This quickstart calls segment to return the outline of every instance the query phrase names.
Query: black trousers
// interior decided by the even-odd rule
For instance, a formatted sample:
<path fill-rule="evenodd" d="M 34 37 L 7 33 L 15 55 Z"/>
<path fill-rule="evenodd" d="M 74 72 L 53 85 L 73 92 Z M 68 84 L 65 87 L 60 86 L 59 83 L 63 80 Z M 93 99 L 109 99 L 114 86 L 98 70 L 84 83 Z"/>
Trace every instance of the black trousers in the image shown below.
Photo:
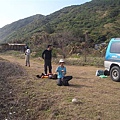
<path fill-rule="evenodd" d="M 57 85 L 60 86 L 64 85 L 65 86 L 69 86 L 69 82 L 67 81 L 69 81 L 74 77 L 70 76 L 66 76 L 62 79 L 63 78 L 59 78 L 57 81 Z"/>
<path fill-rule="evenodd" d="M 52 73 L 52 69 L 51 60 L 44 60 L 44 71 L 46 75 L 47 73 L 47 69 L 49 69 L 49 73 Z"/>

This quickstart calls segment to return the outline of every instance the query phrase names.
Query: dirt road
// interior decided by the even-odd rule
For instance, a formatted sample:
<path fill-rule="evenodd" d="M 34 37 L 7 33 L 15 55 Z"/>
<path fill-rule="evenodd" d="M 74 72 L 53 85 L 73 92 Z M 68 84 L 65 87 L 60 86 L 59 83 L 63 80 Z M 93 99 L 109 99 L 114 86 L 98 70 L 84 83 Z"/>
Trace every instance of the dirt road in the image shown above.
<path fill-rule="evenodd" d="M 91 79 L 92 77 L 92 80 L 96 78 L 95 75 L 96 70 L 101 69 L 105 70 L 103 69 L 105 68 L 99 68 L 92 66 L 66 66 L 67 68 L 67 74 L 70 75 L 74 76 L 75 79 L 83 76 L 84 77 L 85 75 L 85 78 L 82 79 L 88 78 Z M 10 56 L 6 55 L 0 55 L 0 57 L 1 57 L 10 61 L 11 62 L 20 64 L 22 66 L 30 72 L 34 73 L 31 75 L 34 75 L 44 72 L 43 63 L 43 61 L 38 59 L 32 59 L 31 62 L 31 66 L 30 68 L 25 66 L 25 61 L 24 59 L 20 59 L 19 57 Z M 59 65 L 53 65 L 53 70 L 52 70 L 54 74 L 56 67 Z"/>
<path fill-rule="evenodd" d="M 22 66 L 26 71 L 28 76 L 27 77 L 19 78 L 15 79 L 17 80 L 11 80 L 10 85 L 12 85 L 14 90 L 14 96 L 15 96 L 13 101 L 16 103 L 17 101 L 17 105 L 10 106 L 10 108 L 7 117 L 10 118 L 10 113 L 12 114 L 11 119 L 12 117 L 12 120 L 44 120 L 76 120 L 119 120 L 120 114 L 120 83 L 114 82 L 108 77 L 103 79 L 95 76 L 95 73 L 97 69 L 105 69 L 103 68 L 99 68 L 92 66 L 66 66 L 67 68 L 67 75 L 71 75 L 74 77 L 73 78 L 70 82 L 70 86 L 67 87 L 63 86 L 60 87 L 56 85 L 56 81 L 55 80 L 45 79 L 40 79 L 36 78 L 36 74 L 41 74 L 43 71 L 43 62 L 37 59 L 32 59 L 31 62 L 31 67 L 27 67 L 26 68 L 24 59 L 20 59 L 19 57 L 16 57 L 4 55 L 0 55 L 0 57 L 1 57 L 8 60 L 13 63 L 16 63 Z M 75 104 L 71 102 L 73 98 L 75 98 L 79 101 Z M 56 68 L 59 65 L 53 65 L 53 72 L 54 72 Z"/>

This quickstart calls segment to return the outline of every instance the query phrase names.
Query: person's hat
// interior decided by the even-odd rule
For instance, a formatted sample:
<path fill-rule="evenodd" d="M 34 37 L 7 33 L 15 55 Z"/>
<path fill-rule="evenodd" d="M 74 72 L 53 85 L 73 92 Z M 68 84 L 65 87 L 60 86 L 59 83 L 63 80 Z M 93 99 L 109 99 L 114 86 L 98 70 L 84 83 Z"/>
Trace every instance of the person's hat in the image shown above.
<path fill-rule="evenodd" d="M 64 59 L 60 59 L 59 62 L 60 63 L 64 63 L 65 62 Z"/>

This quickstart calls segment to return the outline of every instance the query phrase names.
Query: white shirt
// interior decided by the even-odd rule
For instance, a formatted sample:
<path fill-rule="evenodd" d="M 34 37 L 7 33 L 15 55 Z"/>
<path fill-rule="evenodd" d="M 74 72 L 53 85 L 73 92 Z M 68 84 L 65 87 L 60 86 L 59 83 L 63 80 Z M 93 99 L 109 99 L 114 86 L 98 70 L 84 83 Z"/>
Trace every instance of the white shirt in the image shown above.
<path fill-rule="evenodd" d="M 26 55 L 30 55 L 30 49 L 27 49 L 26 51 Z"/>

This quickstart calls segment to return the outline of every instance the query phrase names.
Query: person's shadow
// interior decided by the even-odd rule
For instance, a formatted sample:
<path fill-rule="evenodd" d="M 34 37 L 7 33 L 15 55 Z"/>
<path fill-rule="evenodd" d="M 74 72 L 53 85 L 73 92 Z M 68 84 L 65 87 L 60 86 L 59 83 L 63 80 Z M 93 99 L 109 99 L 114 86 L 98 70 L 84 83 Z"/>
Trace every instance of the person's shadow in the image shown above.
<path fill-rule="evenodd" d="M 71 84 L 68 86 L 76 88 L 80 88 L 85 87 L 92 88 L 92 86 L 83 85 L 77 84 Z M 87 78 L 77 77 L 73 77 L 73 78 L 81 80 L 80 79 L 82 79 L 82 80 L 85 79 Z"/>
<path fill-rule="evenodd" d="M 83 85 L 77 84 L 70 84 L 69 87 L 80 88 L 84 87 L 93 88 L 90 86 Z"/>

